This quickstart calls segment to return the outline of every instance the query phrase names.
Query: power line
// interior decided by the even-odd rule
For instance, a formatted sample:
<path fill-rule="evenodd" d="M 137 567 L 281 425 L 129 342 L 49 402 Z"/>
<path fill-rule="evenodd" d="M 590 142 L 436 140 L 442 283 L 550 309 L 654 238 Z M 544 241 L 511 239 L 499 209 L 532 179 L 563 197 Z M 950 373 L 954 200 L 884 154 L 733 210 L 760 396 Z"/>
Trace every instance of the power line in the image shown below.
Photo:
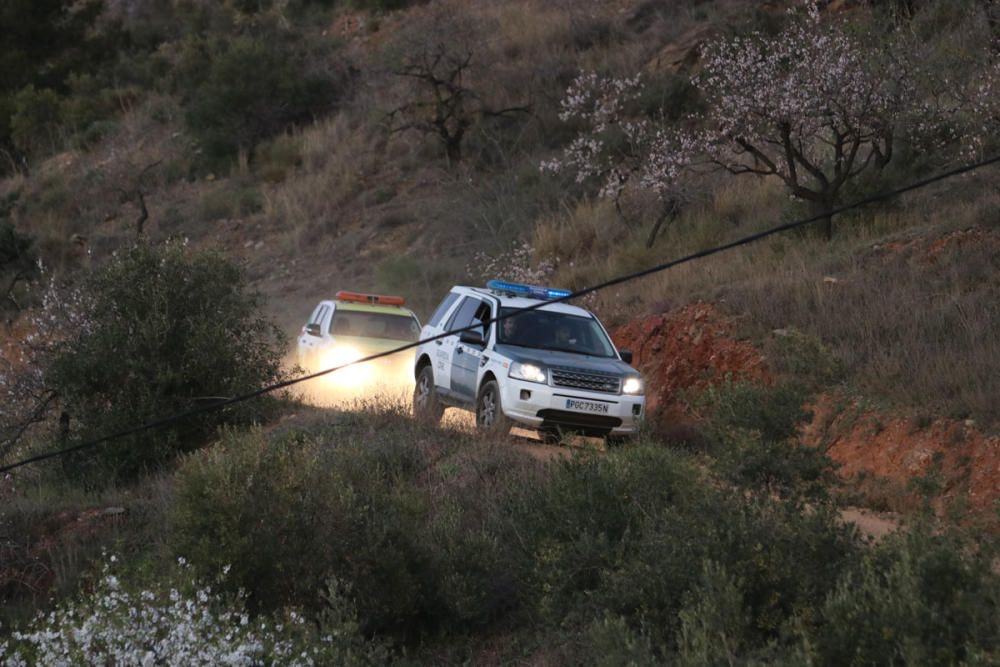
<path fill-rule="evenodd" d="M 339 366 L 275 383 L 249 393 L 229 398 L 123 430 L 66 448 L 43 453 L 0 467 L 0 474 L 9 472 L 23 466 L 75 452 L 97 447 L 105 443 L 166 425 L 201 414 L 217 410 L 304 382 L 330 374 L 351 366 L 372 361 L 412 349 L 424 344 L 502 321 L 525 311 L 535 310 L 554 303 L 564 302 L 684 264 L 758 241 L 774 235 L 802 227 L 841 213 L 891 199 L 903 194 L 1000 162 L 1000 154 L 993 157 L 931 176 L 907 185 L 859 200 L 810 217 L 779 225 L 719 246 L 699 251 L 637 271 L 619 276 L 554 299 L 543 301 L 511 313 L 400 346 L 394 349 L 370 355 Z"/>

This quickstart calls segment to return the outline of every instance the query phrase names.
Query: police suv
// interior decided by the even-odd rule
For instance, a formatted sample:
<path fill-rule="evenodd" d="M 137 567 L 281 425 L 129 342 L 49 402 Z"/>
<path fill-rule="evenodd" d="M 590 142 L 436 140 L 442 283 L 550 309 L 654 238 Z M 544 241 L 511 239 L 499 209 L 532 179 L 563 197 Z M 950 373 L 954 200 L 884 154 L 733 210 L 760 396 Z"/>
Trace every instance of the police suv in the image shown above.
<path fill-rule="evenodd" d="M 545 302 L 568 295 L 569 291 L 491 280 L 485 288 L 454 286 L 421 331 L 421 339 L 477 325 L 470 330 L 426 343 L 415 350 L 414 415 L 436 423 L 447 405 L 475 411 L 477 428 L 505 433 L 515 424 L 535 429 L 546 437 L 556 437 L 567 432 L 618 440 L 635 433 L 645 405 L 644 384 L 638 372 L 629 365 L 631 353 L 615 349 L 605 328 L 593 313 L 570 304 Z"/>

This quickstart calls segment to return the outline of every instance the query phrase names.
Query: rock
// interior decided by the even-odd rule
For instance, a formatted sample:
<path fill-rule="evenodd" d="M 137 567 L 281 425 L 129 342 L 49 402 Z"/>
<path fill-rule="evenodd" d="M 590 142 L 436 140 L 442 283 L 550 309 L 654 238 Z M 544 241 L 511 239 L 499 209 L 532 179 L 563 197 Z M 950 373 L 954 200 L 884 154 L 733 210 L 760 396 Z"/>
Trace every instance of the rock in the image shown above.
<path fill-rule="evenodd" d="M 252 247 L 254 245 L 254 241 L 253 240 L 249 240 L 244 243 L 243 247 L 244 249 L 248 249 Z"/>

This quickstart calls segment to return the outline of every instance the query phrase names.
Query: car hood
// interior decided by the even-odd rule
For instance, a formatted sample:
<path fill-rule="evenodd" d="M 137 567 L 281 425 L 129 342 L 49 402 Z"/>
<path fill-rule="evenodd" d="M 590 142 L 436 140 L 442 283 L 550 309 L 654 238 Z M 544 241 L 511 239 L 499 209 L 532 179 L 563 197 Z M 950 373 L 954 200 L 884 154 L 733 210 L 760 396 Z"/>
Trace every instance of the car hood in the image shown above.
<path fill-rule="evenodd" d="M 501 344 L 495 347 L 496 352 L 514 361 L 521 363 L 530 363 L 543 367 L 560 367 L 583 371 L 592 371 L 623 376 L 639 374 L 633 367 L 616 358 L 607 358 L 556 351 L 542 350 L 511 345 Z"/>
<path fill-rule="evenodd" d="M 409 342 L 400 340 L 375 338 L 339 335 L 333 337 L 331 345 L 333 347 L 343 346 L 352 348 L 366 356 L 388 351 L 408 344 Z M 413 355 L 414 351 L 412 348 L 399 353 L 399 355 Z M 392 358 L 397 358 L 394 354 Z"/>

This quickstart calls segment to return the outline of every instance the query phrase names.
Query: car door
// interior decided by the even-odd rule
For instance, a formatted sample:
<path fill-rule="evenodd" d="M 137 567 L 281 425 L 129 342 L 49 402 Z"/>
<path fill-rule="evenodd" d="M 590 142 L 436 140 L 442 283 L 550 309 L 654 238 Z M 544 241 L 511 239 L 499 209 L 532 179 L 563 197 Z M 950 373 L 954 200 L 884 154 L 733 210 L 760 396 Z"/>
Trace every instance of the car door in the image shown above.
<path fill-rule="evenodd" d="M 330 310 L 329 306 L 321 304 L 314 310 L 309 319 L 300 336 L 299 341 L 300 360 L 305 363 L 309 363 L 313 361 L 317 352 L 323 343 L 323 325 Z"/>
<path fill-rule="evenodd" d="M 474 401 L 477 385 L 477 377 L 484 346 L 461 342 L 460 337 L 456 343 L 452 358 L 451 377 L 451 390 L 456 397 L 470 403 Z M 491 314 L 491 308 L 488 302 L 475 298 L 476 304 L 471 317 L 464 325 L 460 324 L 454 328 L 459 328 L 473 324 L 481 324 L 475 331 L 482 335 L 484 345 L 488 337 Z"/>
<path fill-rule="evenodd" d="M 434 378 L 437 385 L 448 394 L 457 396 L 452 385 L 452 366 L 458 354 L 459 334 L 454 334 L 439 340 L 440 344 L 436 352 Z M 456 330 L 470 325 L 473 317 L 481 302 L 478 298 L 471 296 L 465 296 L 455 309 L 442 331 L 443 332 Z"/>

